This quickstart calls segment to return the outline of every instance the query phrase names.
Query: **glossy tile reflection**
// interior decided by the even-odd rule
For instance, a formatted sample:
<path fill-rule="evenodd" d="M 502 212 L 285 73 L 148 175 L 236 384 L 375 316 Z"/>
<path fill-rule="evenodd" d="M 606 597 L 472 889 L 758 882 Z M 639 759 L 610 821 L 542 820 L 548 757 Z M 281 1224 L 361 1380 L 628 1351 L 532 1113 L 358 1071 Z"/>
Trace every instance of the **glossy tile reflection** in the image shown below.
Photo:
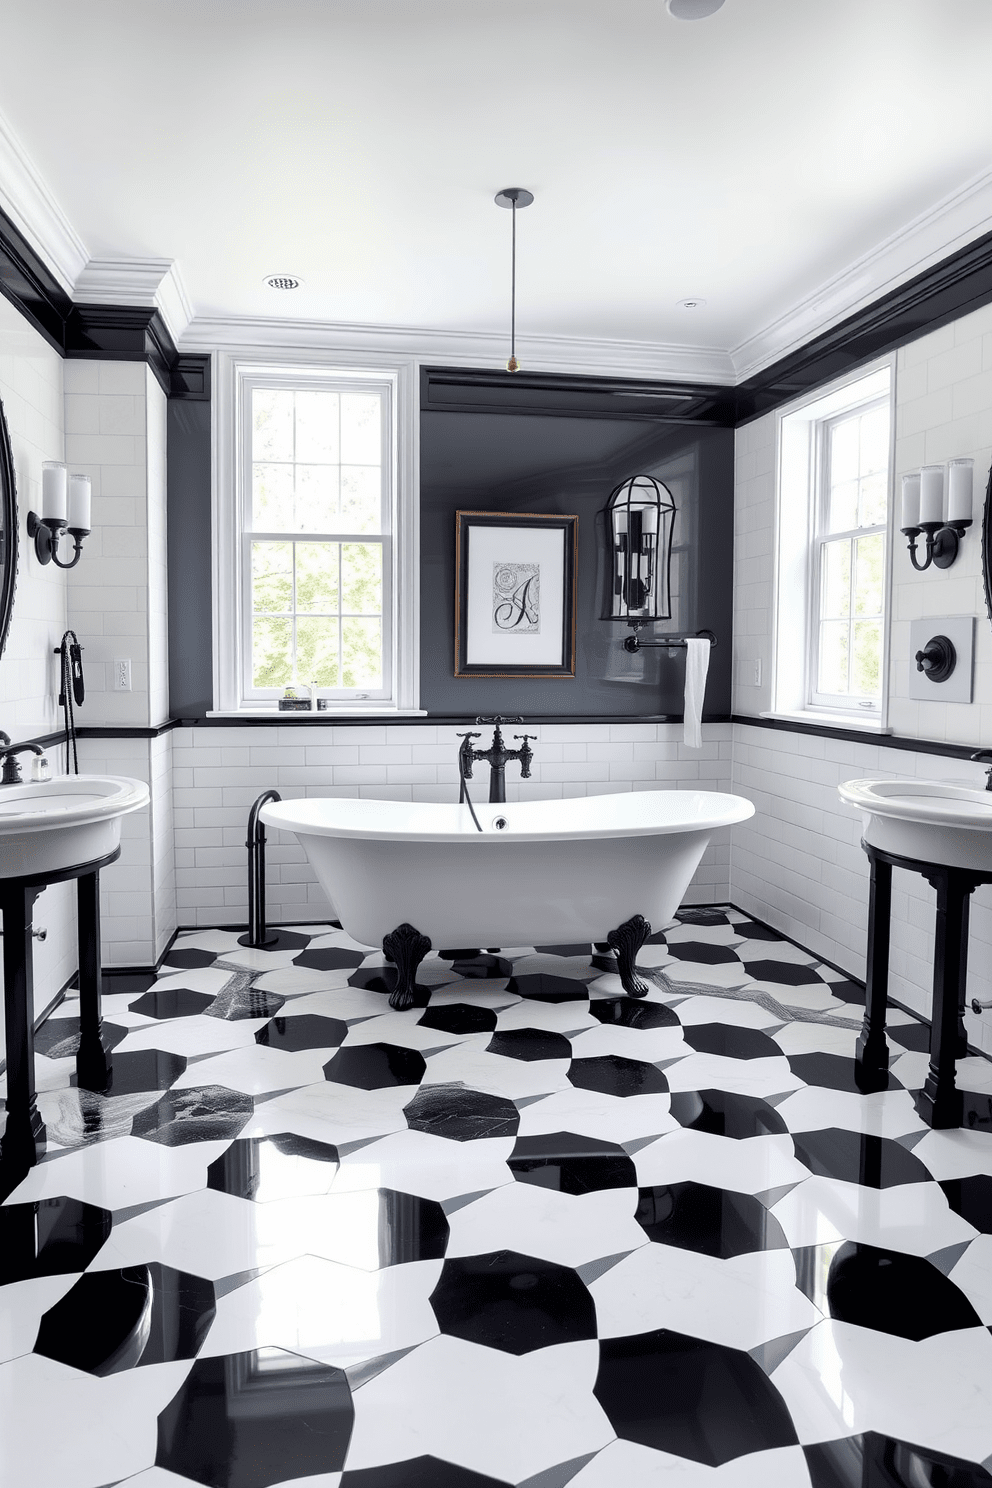
<path fill-rule="evenodd" d="M 289 927 L 272 953 L 238 947 L 236 932 L 201 931 L 179 938 L 157 977 L 115 978 L 111 1088 L 100 1095 L 74 1088 L 75 1002 L 39 1031 L 40 1096 L 52 1147 L 0 1208 L 0 1488 L 181 1488 L 568 1488 L 992 1488 L 992 1083 L 968 1060 L 962 1130 L 929 1133 L 912 1105 L 926 1030 L 894 1020 L 890 1089 L 864 1097 L 853 1078 L 853 1050 L 863 990 L 736 909 L 689 907 L 652 934 L 641 955 L 646 997 L 623 996 L 612 960 L 593 942 L 434 951 L 422 962 L 420 1006 L 398 1015 L 387 1004 L 395 970 L 332 926 Z"/>

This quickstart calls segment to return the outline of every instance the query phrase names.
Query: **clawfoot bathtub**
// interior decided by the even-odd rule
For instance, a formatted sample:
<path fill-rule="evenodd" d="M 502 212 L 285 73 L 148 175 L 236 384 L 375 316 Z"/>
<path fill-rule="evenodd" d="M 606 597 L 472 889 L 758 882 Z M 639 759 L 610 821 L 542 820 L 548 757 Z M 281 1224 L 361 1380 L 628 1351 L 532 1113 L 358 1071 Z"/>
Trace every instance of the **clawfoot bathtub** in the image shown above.
<path fill-rule="evenodd" d="M 432 946 L 487 947 L 502 945 L 596 942 L 612 947 L 625 990 L 636 996 L 648 991 L 635 975 L 635 955 L 655 924 L 670 922 L 715 829 L 752 817 L 755 807 L 742 797 L 709 791 L 661 790 L 479 807 L 480 833 L 465 806 L 317 797 L 268 803 L 260 813 L 267 826 L 296 833 L 345 930 L 359 943 L 382 946 L 396 966 L 397 981 L 390 999 L 393 1008 L 406 1009 L 416 1002 L 415 970 Z"/>

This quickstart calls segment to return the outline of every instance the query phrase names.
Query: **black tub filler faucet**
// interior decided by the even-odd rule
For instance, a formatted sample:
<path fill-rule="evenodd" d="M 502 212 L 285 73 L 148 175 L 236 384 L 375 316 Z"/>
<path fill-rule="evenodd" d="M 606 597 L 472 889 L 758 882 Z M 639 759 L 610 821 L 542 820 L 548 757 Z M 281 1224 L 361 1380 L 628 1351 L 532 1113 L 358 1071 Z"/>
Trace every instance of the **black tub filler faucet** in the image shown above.
<path fill-rule="evenodd" d="M 521 767 L 521 778 L 529 779 L 533 754 L 528 741 L 536 735 L 521 734 L 512 736 L 523 741 L 518 749 L 506 749 L 501 731 L 501 723 L 523 723 L 522 717 L 506 718 L 496 716 L 492 718 L 477 717 L 475 721 L 479 724 L 493 723 L 494 731 L 492 746 L 487 750 L 474 749 L 471 741 L 481 736 L 477 733 L 467 733 L 463 735 L 459 751 L 460 768 L 463 779 L 471 779 L 475 762 L 487 761 L 491 766 L 489 800 L 492 804 L 505 802 L 505 766 L 508 761 L 519 760 Z"/>

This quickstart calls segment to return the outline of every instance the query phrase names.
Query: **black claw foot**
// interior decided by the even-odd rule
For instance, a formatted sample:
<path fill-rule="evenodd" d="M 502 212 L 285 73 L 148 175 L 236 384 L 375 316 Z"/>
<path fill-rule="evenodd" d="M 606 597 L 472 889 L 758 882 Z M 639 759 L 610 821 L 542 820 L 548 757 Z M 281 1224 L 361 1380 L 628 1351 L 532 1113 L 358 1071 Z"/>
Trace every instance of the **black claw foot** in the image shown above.
<path fill-rule="evenodd" d="M 625 994 L 634 997 L 645 997 L 650 988 L 636 976 L 636 955 L 653 930 L 650 924 L 641 914 L 636 914 L 607 935 L 607 943 L 616 955 L 617 967 Z"/>
<path fill-rule="evenodd" d="M 389 999 L 390 1005 L 396 1011 L 406 1010 L 418 1004 L 418 993 L 422 994 L 426 989 L 418 988 L 415 980 L 418 967 L 432 947 L 432 941 L 406 922 L 383 938 L 383 952 L 396 967 L 396 982 Z"/>

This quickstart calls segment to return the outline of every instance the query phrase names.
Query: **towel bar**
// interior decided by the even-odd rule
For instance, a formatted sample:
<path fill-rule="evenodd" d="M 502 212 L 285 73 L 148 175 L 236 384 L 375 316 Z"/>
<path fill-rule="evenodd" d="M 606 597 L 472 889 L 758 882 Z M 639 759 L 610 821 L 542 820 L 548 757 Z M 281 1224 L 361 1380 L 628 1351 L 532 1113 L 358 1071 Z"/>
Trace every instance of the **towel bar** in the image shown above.
<path fill-rule="evenodd" d="M 685 648 L 687 639 L 708 639 L 712 649 L 718 644 L 714 632 L 704 629 L 692 637 L 670 637 L 648 640 L 640 640 L 635 632 L 627 636 L 622 643 L 625 650 L 632 653 L 645 648 Z"/>

